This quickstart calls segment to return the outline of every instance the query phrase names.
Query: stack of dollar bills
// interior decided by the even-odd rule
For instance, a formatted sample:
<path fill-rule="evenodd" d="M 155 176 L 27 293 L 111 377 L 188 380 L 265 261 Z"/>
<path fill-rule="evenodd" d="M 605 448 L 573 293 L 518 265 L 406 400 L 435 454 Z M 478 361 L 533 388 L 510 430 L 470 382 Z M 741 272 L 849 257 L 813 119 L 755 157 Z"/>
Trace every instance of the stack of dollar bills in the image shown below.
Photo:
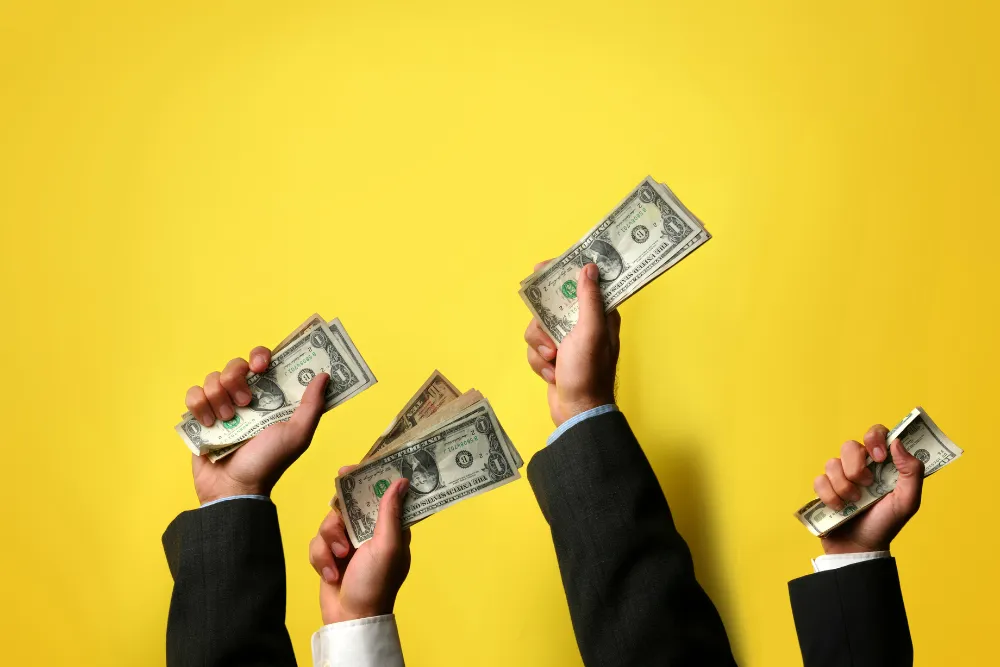
<path fill-rule="evenodd" d="M 207 455 L 213 463 L 230 454 L 271 424 L 288 420 L 300 402 L 307 386 L 316 375 L 327 372 L 330 376 L 325 395 L 325 412 L 376 384 L 377 380 L 338 318 L 327 322 L 315 313 L 275 347 L 269 367 L 262 373 L 251 373 L 246 377 L 253 398 L 246 407 L 236 407 L 234 417 L 227 421 L 217 421 L 210 427 L 204 426 L 188 411 L 174 428 L 195 455 Z"/>
<path fill-rule="evenodd" d="M 612 310 L 709 240 L 711 236 L 699 219 L 687 209 L 667 186 L 647 177 L 626 196 L 614 210 L 565 252 L 522 281 L 519 294 L 529 309 L 558 346 L 576 323 L 578 314 L 577 277 L 579 270 L 587 263 L 596 263 L 600 273 L 600 286 L 606 311 Z"/>
<path fill-rule="evenodd" d="M 894 489 L 899 475 L 890 452 L 882 462 L 875 462 L 871 457 L 867 457 L 867 466 L 873 475 L 873 484 L 861 489 L 862 496 L 859 501 L 847 504 L 841 511 L 834 511 L 817 498 L 811 501 L 794 514 L 813 535 L 822 537 L 869 508 Z M 929 476 L 954 461 L 963 454 L 963 450 L 953 443 L 937 426 L 925 411 L 918 405 L 887 435 L 887 445 L 898 438 L 905 449 L 925 464 L 924 477 Z"/>
<path fill-rule="evenodd" d="M 410 480 L 410 487 L 402 507 L 402 525 L 406 527 L 464 499 L 495 489 L 519 478 L 523 461 L 502 427 L 488 400 L 475 389 L 462 393 L 437 370 L 406 404 L 355 469 L 337 479 L 335 505 L 344 518 L 352 544 L 357 546 L 371 538 L 377 521 L 379 501 L 394 480 L 404 476 Z"/>

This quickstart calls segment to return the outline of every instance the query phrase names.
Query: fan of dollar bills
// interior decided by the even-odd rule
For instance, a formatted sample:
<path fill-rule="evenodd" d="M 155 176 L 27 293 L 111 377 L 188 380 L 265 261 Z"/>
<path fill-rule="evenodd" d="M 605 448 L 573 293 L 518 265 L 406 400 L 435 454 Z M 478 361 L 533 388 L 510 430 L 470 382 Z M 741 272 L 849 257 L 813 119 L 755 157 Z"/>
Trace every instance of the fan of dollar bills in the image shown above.
<path fill-rule="evenodd" d="M 271 424 L 288 420 L 300 402 L 310 381 L 319 373 L 328 373 L 330 377 L 325 394 L 325 412 L 375 385 L 377 381 L 338 318 L 328 322 L 315 313 L 274 348 L 269 368 L 261 374 L 251 373 L 246 377 L 253 398 L 246 407 L 236 407 L 234 417 L 227 421 L 217 421 L 210 427 L 204 426 L 188 411 L 175 429 L 187 446 L 197 455 L 207 455 L 213 463 L 230 454 Z"/>
<path fill-rule="evenodd" d="M 522 281 L 519 294 L 531 312 L 558 346 L 576 323 L 578 315 L 576 281 L 579 270 L 587 263 L 596 263 L 600 273 L 600 286 L 606 311 L 612 311 L 645 286 L 664 273 L 709 240 L 711 236 L 699 219 L 687 209 L 667 186 L 647 177 L 608 215 L 565 252 Z"/>
<path fill-rule="evenodd" d="M 335 505 L 345 519 L 351 541 L 356 547 L 372 537 L 377 518 L 380 498 L 396 478 L 405 477 L 410 480 L 410 487 L 402 507 L 402 525 L 406 527 L 464 499 L 495 489 L 519 478 L 523 461 L 505 432 L 487 399 L 475 389 L 462 393 L 437 370 L 430 377 L 406 404 L 355 469 L 337 479 Z"/>

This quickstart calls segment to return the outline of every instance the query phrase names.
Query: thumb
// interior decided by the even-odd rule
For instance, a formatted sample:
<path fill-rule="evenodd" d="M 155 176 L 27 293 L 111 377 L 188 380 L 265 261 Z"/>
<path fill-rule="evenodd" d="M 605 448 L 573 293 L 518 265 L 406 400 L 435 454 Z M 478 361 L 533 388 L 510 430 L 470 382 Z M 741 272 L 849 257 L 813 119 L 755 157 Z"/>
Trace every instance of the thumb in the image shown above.
<path fill-rule="evenodd" d="M 320 373 L 309 384 L 299 404 L 288 423 L 295 442 L 302 444 L 303 449 L 307 447 L 317 427 L 320 418 L 324 412 L 325 404 L 325 389 L 330 376 L 326 373 Z"/>
<path fill-rule="evenodd" d="M 579 309 L 578 321 L 574 330 L 578 328 L 583 336 L 594 337 L 602 335 L 606 330 L 606 317 L 603 299 L 598 282 L 599 270 L 596 264 L 590 263 L 582 268 L 578 275 L 577 288 L 577 294 Z"/>
<path fill-rule="evenodd" d="M 923 462 L 908 452 L 897 437 L 892 443 L 890 448 L 894 463 L 899 473 L 899 477 L 893 493 L 897 498 L 902 509 L 911 517 L 919 508 L 921 499 L 924 476 L 924 466 Z"/>
<path fill-rule="evenodd" d="M 394 481 L 382 496 L 379 505 L 379 509 L 373 536 L 373 541 L 380 551 L 391 557 L 402 543 L 402 534 L 401 517 L 404 498 L 409 488 L 409 479 L 401 478 Z"/>

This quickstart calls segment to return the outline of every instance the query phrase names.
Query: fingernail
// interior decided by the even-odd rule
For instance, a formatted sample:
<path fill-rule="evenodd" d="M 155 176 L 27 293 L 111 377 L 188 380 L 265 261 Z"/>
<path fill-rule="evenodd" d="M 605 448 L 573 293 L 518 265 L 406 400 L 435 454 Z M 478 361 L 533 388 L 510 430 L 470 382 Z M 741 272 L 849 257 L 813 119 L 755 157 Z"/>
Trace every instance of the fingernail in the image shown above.
<path fill-rule="evenodd" d="M 538 345 L 538 351 L 543 358 L 550 359 L 554 355 L 554 351 L 546 345 Z"/>
<path fill-rule="evenodd" d="M 853 502 L 858 502 L 861 498 L 861 494 L 859 490 L 854 488 L 849 495 L 849 499 Z"/>
<path fill-rule="evenodd" d="M 254 362 L 255 366 L 260 367 L 266 365 L 266 357 L 262 355 L 256 355 L 254 358 Z"/>
<path fill-rule="evenodd" d="M 596 264 L 591 263 L 584 267 L 584 271 L 588 279 L 596 281 L 598 277 L 599 272 Z"/>
<path fill-rule="evenodd" d="M 210 427 L 214 424 L 214 420 L 210 417 L 204 417 L 199 421 L 206 427 Z"/>
<path fill-rule="evenodd" d="M 338 542 L 331 542 L 331 548 L 335 556 L 342 558 L 346 556 L 349 550 L 347 546 Z"/>
<path fill-rule="evenodd" d="M 251 398 L 250 394 L 247 391 L 241 390 L 236 393 L 236 400 L 239 405 L 244 406 L 250 402 Z"/>
<path fill-rule="evenodd" d="M 546 367 L 541 370 L 541 375 L 546 382 L 550 383 L 554 383 L 554 374 L 551 369 Z"/>
<path fill-rule="evenodd" d="M 875 446 L 872 450 L 873 459 L 877 462 L 881 462 L 885 457 L 885 450 L 880 446 Z"/>
<path fill-rule="evenodd" d="M 220 408 L 220 418 L 224 421 L 228 421 L 232 419 L 235 414 L 230 406 L 225 405 Z"/>
<path fill-rule="evenodd" d="M 327 583 L 334 583 L 337 578 L 336 572 L 329 567 L 324 567 L 322 570 L 322 575 L 324 579 Z"/>

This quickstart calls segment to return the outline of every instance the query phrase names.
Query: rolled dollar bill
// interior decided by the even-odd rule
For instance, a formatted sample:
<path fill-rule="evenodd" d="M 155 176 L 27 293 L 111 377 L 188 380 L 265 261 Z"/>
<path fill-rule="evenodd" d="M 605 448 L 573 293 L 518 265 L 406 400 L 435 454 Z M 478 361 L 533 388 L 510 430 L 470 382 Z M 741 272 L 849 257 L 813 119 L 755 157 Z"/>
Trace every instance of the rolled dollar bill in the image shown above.
<path fill-rule="evenodd" d="M 236 407 L 234 417 L 227 421 L 217 421 L 210 427 L 205 427 L 189 412 L 182 416 L 182 422 L 174 428 L 188 447 L 197 455 L 209 454 L 213 462 L 227 455 L 271 424 L 288 420 L 300 402 L 306 387 L 317 374 L 326 372 L 330 375 L 325 395 L 325 410 L 331 409 L 378 382 L 337 318 L 328 323 L 315 314 L 274 352 L 268 369 L 261 374 L 249 373 L 247 379 L 252 397 L 251 403 L 244 407 Z"/>
<path fill-rule="evenodd" d="M 840 511 L 834 511 L 817 498 L 809 502 L 794 514 L 813 535 L 822 537 L 856 516 L 893 490 L 898 480 L 898 473 L 890 452 L 882 462 L 875 462 L 868 456 L 867 466 L 872 473 L 874 481 L 870 486 L 861 489 L 862 497 L 858 502 L 848 504 Z M 953 443 L 937 426 L 925 411 L 919 405 L 887 435 L 887 444 L 898 438 L 906 450 L 925 464 L 924 477 L 929 476 L 955 460 L 963 454 L 963 450 Z"/>
<path fill-rule="evenodd" d="M 587 263 L 595 262 L 600 270 L 600 286 L 606 311 L 612 310 L 711 238 L 699 220 L 691 214 L 667 187 L 648 176 L 605 218 L 567 251 L 522 281 L 519 295 L 558 346 L 576 323 L 578 315 L 577 287 L 576 280 L 580 268 Z"/>
<path fill-rule="evenodd" d="M 504 433 L 489 402 L 481 399 L 415 440 L 400 444 L 384 456 L 368 461 L 336 480 L 337 501 L 352 543 L 357 546 L 371 538 L 377 521 L 379 501 L 394 480 L 404 476 L 410 480 L 410 488 L 403 503 L 402 523 L 405 528 L 457 502 L 499 487 L 520 478 L 517 463 L 520 457 Z"/>

